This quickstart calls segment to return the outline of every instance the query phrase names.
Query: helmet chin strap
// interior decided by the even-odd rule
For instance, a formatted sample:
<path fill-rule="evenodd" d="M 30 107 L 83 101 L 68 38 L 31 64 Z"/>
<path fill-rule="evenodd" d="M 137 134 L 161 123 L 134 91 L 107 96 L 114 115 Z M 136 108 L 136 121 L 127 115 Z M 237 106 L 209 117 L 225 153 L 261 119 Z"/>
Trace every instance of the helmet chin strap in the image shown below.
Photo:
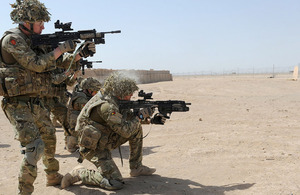
<path fill-rule="evenodd" d="M 19 26 L 24 30 L 30 33 L 31 34 L 38 34 L 34 32 L 33 29 L 33 23 L 29 23 L 30 25 L 30 29 L 29 29 L 26 27 L 25 27 L 23 23 L 19 24 Z"/>

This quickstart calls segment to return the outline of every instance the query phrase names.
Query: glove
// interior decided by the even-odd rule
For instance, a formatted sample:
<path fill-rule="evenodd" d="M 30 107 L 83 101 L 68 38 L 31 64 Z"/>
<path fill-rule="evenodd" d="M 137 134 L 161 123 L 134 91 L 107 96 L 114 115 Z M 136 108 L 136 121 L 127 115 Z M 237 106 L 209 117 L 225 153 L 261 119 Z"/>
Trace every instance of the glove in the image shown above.
<path fill-rule="evenodd" d="M 79 40 L 68 40 L 58 46 L 62 53 L 69 52 L 73 52 L 75 49 L 77 45 L 78 41 Z"/>
<path fill-rule="evenodd" d="M 153 118 L 151 120 L 151 124 L 159 124 L 164 125 L 164 123 L 165 123 L 167 118 L 163 115 L 159 113 L 155 114 Z"/>
<path fill-rule="evenodd" d="M 143 120 L 144 119 L 145 119 L 149 118 L 153 115 L 154 111 L 155 108 L 147 107 L 142 109 L 141 109 L 138 114 L 138 117 Z"/>
<path fill-rule="evenodd" d="M 86 41 L 81 49 L 81 51 L 79 53 L 80 56 L 85 58 L 91 56 L 96 53 L 96 50 L 95 43 L 91 41 Z"/>

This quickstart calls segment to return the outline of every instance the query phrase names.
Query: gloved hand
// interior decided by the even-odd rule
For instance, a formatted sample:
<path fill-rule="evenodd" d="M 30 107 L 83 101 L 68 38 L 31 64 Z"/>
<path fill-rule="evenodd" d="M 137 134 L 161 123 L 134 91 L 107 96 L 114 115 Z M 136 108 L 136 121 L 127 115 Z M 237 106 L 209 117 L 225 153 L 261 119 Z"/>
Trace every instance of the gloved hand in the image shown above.
<path fill-rule="evenodd" d="M 148 108 L 144 108 L 139 111 L 138 116 L 139 118 L 143 120 L 144 119 L 145 119 L 149 118 L 153 115 L 154 111 L 155 108 L 147 107 Z"/>
<path fill-rule="evenodd" d="M 160 113 L 156 113 L 158 114 L 155 114 L 153 118 L 151 118 L 151 124 L 159 124 L 164 125 L 164 123 L 165 123 L 167 118 L 161 114 Z"/>
<path fill-rule="evenodd" d="M 85 58 L 91 56 L 96 53 L 96 50 L 95 43 L 91 41 L 86 41 L 81 49 L 79 53 L 80 56 Z"/>
<path fill-rule="evenodd" d="M 64 42 L 58 46 L 62 53 L 69 52 L 73 52 L 75 49 L 78 42 L 78 40 L 68 40 Z"/>

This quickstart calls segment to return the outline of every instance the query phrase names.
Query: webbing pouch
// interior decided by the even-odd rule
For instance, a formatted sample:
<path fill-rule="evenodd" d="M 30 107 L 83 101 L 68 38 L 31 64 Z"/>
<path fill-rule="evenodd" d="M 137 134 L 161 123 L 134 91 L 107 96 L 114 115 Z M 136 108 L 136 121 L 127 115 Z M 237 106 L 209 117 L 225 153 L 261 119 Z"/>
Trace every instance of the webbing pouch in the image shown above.
<path fill-rule="evenodd" d="M 98 142 L 101 136 L 101 132 L 99 131 L 94 127 L 90 125 L 85 127 L 84 128 L 80 137 L 79 141 L 79 145 L 83 147 L 85 147 L 89 149 L 95 150 L 97 148 Z"/>

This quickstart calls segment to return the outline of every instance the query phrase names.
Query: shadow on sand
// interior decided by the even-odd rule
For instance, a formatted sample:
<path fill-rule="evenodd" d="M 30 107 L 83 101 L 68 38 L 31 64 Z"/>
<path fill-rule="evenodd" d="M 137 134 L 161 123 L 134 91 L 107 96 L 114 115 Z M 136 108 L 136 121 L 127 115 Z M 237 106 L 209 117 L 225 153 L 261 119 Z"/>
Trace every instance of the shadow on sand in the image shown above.
<path fill-rule="evenodd" d="M 7 144 L 0 144 L 0 148 L 8 148 L 12 145 Z"/>
<path fill-rule="evenodd" d="M 172 178 L 162 177 L 158 175 L 151 176 L 146 176 L 135 178 L 124 178 L 125 186 L 122 190 L 116 191 L 108 191 L 92 186 L 84 186 L 79 183 L 64 190 L 72 192 L 77 195 L 83 194 L 87 195 L 98 194 L 114 194 L 118 195 L 139 194 L 146 194 L 175 195 L 186 195 L 184 194 L 193 195 L 225 195 L 226 192 L 233 191 L 240 191 L 248 189 L 252 187 L 256 183 L 250 183 L 230 184 L 219 186 L 208 186 L 189 180 L 182 179 L 176 178 Z"/>
<path fill-rule="evenodd" d="M 127 145 L 122 145 L 121 147 L 121 151 L 123 159 L 127 159 L 127 160 L 129 159 L 130 151 L 129 146 Z M 154 149 L 159 147 L 161 146 L 153 146 L 151 147 L 143 147 L 143 156 L 146 156 L 152 154 L 157 152 L 154 152 Z M 116 149 L 112 151 L 112 157 L 120 158 L 119 150 L 117 149 Z"/>
<path fill-rule="evenodd" d="M 226 192 L 233 191 L 240 191 L 245 190 L 252 187 L 256 183 L 244 183 L 230 184 L 219 186 L 208 186 L 186 179 L 173 178 L 163 177 L 159 175 L 155 175 L 151 176 L 143 176 L 135 178 L 124 178 L 125 184 L 124 189 L 117 191 L 107 191 L 97 187 L 93 186 L 87 186 L 83 185 L 79 182 L 65 190 L 69 191 L 77 195 L 85 194 L 83 195 L 106 194 L 126 195 L 131 194 L 141 194 L 180 195 L 225 195 Z M 156 153 L 152 150 L 160 146 L 156 146 L 152 147 L 143 147 L 143 156 Z M 121 146 L 121 148 L 123 159 L 128 159 L 129 155 L 129 146 Z M 69 155 L 56 155 L 62 158 L 66 158 L 71 156 L 75 156 L 79 155 L 77 152 Z M 120 157 L 119 155 L 118 148 L 112 152 L 112 156 L 116 157 Z"/>

